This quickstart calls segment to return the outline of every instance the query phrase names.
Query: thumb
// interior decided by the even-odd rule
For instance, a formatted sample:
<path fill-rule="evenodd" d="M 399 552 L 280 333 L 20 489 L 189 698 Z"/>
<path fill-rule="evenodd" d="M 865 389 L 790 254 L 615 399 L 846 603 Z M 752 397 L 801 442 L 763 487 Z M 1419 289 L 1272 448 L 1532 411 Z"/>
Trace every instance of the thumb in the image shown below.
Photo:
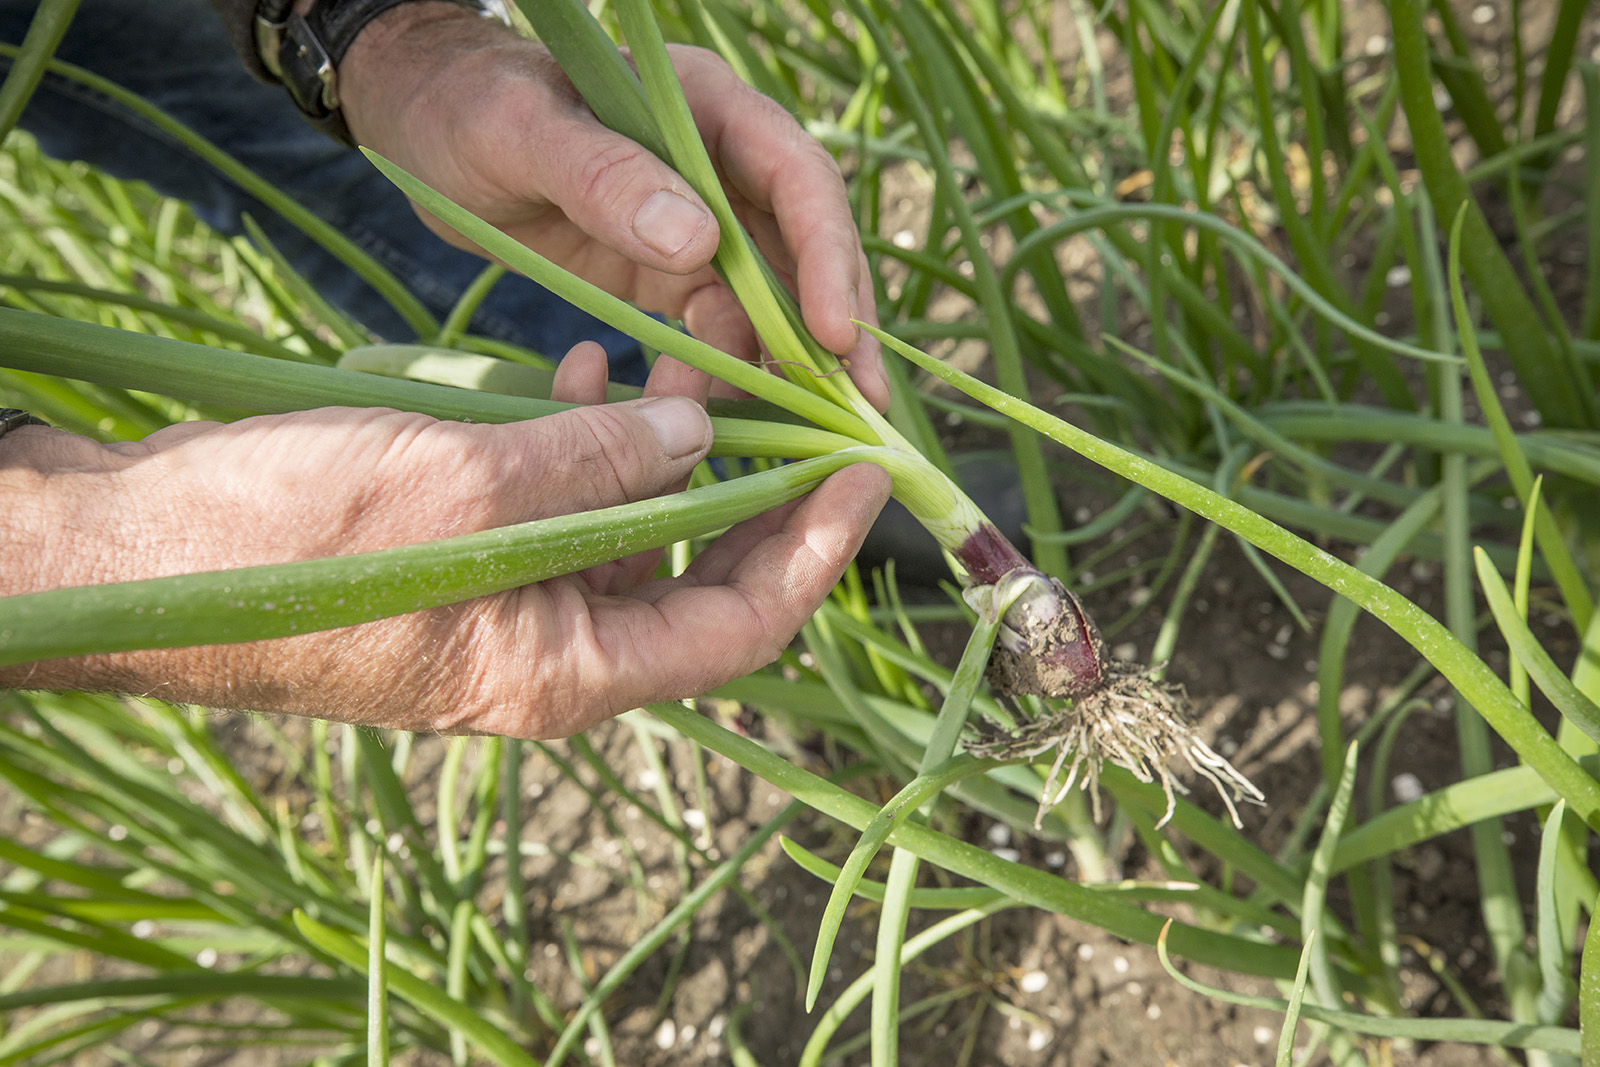
<path fill-rule="evenodd" d="M 568 218 L 592 237 L 634 262 L 672 274 L 688 274 L 708 264 L 720 240 L 717 222 L 702 200 L 682 178 L 647 149 L 593 122 L 580 124 L 573 143 L 561 151 L 544 154 L 550 168 L 543 176 L 544 196 L 561 208 Z"/>
<path fill-rule="evenodd" d="M 551 459 L 540 478 L 539 495 L 547 501 L 546 514 L 570 513 L 645 499 L 672 490 L 708 452 L 714 435 L 709 417 L 700 405 L 685 397 L 663 396 L 619 403 L 579 407 L 530 423 L 543 437 L 542 452 Z"/>

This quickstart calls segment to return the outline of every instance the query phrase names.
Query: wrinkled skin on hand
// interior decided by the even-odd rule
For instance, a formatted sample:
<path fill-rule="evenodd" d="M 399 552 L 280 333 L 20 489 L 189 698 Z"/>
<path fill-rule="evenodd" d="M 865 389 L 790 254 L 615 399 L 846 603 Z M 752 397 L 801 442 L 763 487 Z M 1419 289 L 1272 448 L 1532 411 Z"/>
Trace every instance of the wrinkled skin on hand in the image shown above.
<path fill-rule="evenodd" d="M 0 586 L 6 594 L 370 551 L 645 498 L 679 488 L 710 445 L 710 424 L 699 405 L 705 381 L 675 364 L 659 368 L 644 400 L 604 405 L 605 354 L 589 343 L 569 354 L 557 379 L 557 398 L 589 405 L 531 422 L 473 426 L 390 410 L 339 408 L 169 427 L 140 442 L 106 446 L 49 428 L 27 427 L 0 443 L 0 490 L 23 506 L 0 523 L 14 560 L 38 563 L 6 568 Z M 656 552 L 464 603 L 312 635 L 243 644 L 123 653 L 4 668 L 0 687 L 113 689 L 217 707 L 291 712 L 404 729 L 493 733 L 532 738 L 563 737 L 641 703 L 697 695 L 773 660 L 836 583 L 889 491 L 886 473 L 860 463 L 836 474 L 805 499 L 735 527 L 697 557 L 683 577 L 656 580 Z"/>

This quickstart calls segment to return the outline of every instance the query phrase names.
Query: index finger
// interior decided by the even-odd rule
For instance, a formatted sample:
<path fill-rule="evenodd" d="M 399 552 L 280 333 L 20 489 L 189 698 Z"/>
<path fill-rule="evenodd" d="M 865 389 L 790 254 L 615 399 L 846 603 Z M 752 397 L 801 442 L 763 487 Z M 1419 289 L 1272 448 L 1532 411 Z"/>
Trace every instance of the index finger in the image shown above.
<path fill-rule="evenodd" d="M 876 324 L 876 308 L 870 271 L 850 205 L 843 176 L 834 158 L 775 101 L 743 83 L 723 64 L 704 63 L 701 70 L 685 71 L 684 85 L 706 146 L 730 186 L 754 207 L 771 214 L 793 263 L 804 324 L 822 346 L 849 361 L 851 377 L 874 406 L 886 410 L 889 397 L 879 344 L 855 325 L 854 318 Z"/>

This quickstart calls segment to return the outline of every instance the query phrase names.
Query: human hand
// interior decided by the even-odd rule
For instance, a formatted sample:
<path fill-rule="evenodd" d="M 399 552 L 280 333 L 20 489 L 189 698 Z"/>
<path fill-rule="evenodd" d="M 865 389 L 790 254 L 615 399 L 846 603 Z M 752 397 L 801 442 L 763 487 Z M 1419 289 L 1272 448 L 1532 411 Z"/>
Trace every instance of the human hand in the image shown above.
<path fill-rule="evenodd" d="M 451 3 L 410 3 L 390 10 L 367 27 L 353 44 L 339 70 L 344 116 L 356 139 L 557 264 L 619 297 L 684 322 L 692 335 L 748 360 L 759 355 L 754 330 L 738 302 L 709 266 L 718 244 L 718 225 L 689 184 L 648 151 L 600 124 L 544 48 Z M 698 125 L 739 217 L 785 282 L 797 292 L 806 326 L 823 346 L 850 362 L 850 375 L 869 401 L 883 411 L 890 399 L 878 343 L 850 320 L 877 321 L 871 279 L 837 165 L 779 104 L 744 84 L 713 52 L 674 46 L 671 54 Z M 461 236 L 424 213 L 424 219 L 449 241 L 471 248 Z"/>
<path fill-rule="evenodd" d="M 392 410 L 334 408 L 216 423 L 179 423 L 139 442 L 105 446 L 59 431 L 27 426 L 0 441 L 0 533 L 10 564 L 0 574 L 0 595 L 371 551 L 650 497 L 678 486 L 711 445 L 710 422 L 692 398 L 656 395 L 639 401 L 577 408 L 538 420 L 504 425 L 460 424 Z M 645 702 L 697 695 L 771 662 L 832 589 L 887 495 L 888 479 L 881 469 L 860 463 L 835 474 L 805 499 L 737 526 L 699 555 L 682 577 L 653 581 L 654 556 L 638 557 L 459 604 L 321 633 L 259 642 L 90 656 L 0 668 L 0 687 L 123 691 L 215 707 L 297 713 L 394 728 L 543 738 L 565 736 Z M 569 400 L 585 401 L 604 385 L 604 355 L 596 345 L 581 345 L 563 363 L 557 389 Z M 656 394 L 684 383 L 651 382 Z"/>

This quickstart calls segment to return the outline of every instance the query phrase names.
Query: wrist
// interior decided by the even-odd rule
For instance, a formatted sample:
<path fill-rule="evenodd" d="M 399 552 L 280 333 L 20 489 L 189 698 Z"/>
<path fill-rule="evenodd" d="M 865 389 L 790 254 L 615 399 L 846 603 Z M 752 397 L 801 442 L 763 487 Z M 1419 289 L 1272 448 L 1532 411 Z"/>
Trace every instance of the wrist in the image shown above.
<path fill-rule="evenodd" d="M 358 51 L 387 56 L 394 41 L 432 24 L 453 21 L 495 22 L 503 32 L 509 21 L 505 0 L 257 0 L 254 34 L 257 54 L 264 70 L 283 85 L 300 111 L 323 132 L 350 145 L 359 141 L 349 123 L 347 102 L 353 87 L 346 82 L 360 82 L 361 59 L 351 62 L 351 54 Z M 428 46 L 413 50 L 408 67 L 430 58 Z M 386 72 L 404 77 L 409 69 Z"/>
<path fill-rule="evenodd" d="M 341 101 L 345 122 L 355 142 L 386 152 L 411 107 L 448 87 L 441 77 L 456 57 L 508 41 L 522 40 L 503 23 L 452 0 L 412 0 L 385 11 L 366 26 L 354 40 L 338 69 Z"/>

